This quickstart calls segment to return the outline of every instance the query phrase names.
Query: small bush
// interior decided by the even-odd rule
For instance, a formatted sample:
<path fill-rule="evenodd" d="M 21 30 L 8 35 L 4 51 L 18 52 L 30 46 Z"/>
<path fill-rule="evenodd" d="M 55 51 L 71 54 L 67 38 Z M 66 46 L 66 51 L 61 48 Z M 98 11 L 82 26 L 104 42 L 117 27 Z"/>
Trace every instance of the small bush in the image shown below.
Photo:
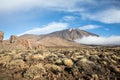
<path fill-rule="evenodd" d="M 52 64 L 47 64 L 45 65 L 46 69 L 51 70 L 51 71 L 56 73 L 57 72 L 61 72 L 62 70 L 63 69 L 59 66 Z"/>
<path fill-rule="evenodd" d="M 72 67 L 74 63 L 73 62 L 71 59 L 64 59 L 64 65 L 69 66 L 67 67 Z"/>

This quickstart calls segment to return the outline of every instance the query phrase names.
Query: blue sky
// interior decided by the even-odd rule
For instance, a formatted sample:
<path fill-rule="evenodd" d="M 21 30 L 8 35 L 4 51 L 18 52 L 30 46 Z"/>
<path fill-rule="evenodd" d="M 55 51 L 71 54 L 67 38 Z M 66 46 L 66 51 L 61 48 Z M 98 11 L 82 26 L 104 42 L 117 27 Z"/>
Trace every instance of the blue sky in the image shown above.
<path fill-rule="evenodd" d="M 12 34 L 16 35 L 31 34 L 45 34 L 56 31 L 63 30 L 63 29 L 76 28 L 82 29 L 105 37 L 116 36 L 120 36 L 120 0 L 68 0 L 70 1 L 64 0 L 0 0 L 0 31 L 4 31 L 5 35 L 5 39 L 9 38 Z"/>

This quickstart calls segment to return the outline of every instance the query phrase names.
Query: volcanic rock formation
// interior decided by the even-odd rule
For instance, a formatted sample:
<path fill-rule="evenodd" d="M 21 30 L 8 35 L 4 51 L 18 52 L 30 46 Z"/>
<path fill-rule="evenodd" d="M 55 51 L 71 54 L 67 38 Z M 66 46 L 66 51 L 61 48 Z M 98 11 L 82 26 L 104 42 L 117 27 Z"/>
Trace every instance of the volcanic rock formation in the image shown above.
<path fill-rule="evenodd" d="M 10 43 L 13 43 L 17 41 L 17 37 L 13 35 L 11 35 L 10 39 Z"/>
<path fill-rule="evenodd" d="M 3 42 L 4 34 L 4 32 L 0 31 L 0 42 Z"/>
<path fill-rule="evenodd" d="M 28 49 L 32 49 L 32 47 L 29 41 L 30 40 L 24 39 L 22 40 L 21 41 L 22 45 L 26 47 Z"/>

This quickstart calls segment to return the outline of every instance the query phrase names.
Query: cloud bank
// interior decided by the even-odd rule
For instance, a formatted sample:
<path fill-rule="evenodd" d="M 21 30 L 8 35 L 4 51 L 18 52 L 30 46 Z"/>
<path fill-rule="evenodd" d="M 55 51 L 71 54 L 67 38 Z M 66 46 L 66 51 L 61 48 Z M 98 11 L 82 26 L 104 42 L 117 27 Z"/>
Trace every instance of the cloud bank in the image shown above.
<path fill-rule="evenodd" d="M 84 44 L 93 45 L 114 45 L 112 46 L 116 45 L 120 45 L 120 36 L 116 36 L 104 37 L 99 37 L 91 36 L 87 36 L 89 37 L 84 37 L 81 39 L 74 40 L 76 41 L 76 42 Z"/>
<path fill-rule="evenodd" d="M 68 26 L 68 24 L 67 23 L 53 22 L 51 23 L 50 23 L 47 25 L 39 28 L 35 28 L 31 30 L 29 30 L 18 35 L 19 36 L 26 34 L 35 34 L 39 35 L 42 34 L 46 34 L 56 31 L 62 30 L 67 28 Z"/>
<path fill-rule="evenodd" d="M 11 10 L 9 11 L 13 10 L 11 11 L 17 10 L 21 10 L 19 9 L 25 10 L 26 9 L 27 10 L 35 8 L 41 8 L 54 9 L 61 10 L 59 9 L 63 10 L 68 9 L 66 10 L 70 9 L 73 10 L 71 9 L 76 9 L 74 8 L 76 3 L 81 2 L 83 2 L 83 0 L 69 0 L 69 3 L 68 1 L 60 0 L 0 0 L 0 11 L 6 11 Z"/>
<path fill-rule="evenodd" d="M 39 9 L 61 11 L 70 12 L 79 13 L 80 15 L 81 16 L 86 18 L 89 19 L 93 20 L 98 21 L 109 24 L 114 23 L 120 23 L 120 4 L 119 6 L 120 0 L 110 0 L 112 1 L 108 0 L 69 0 L 69 2 L 64 0 L 0 0 L 0 12 L 1 12 L 0 14 L 5 13 L 17 11 L 21 12 L 24 11 L 32 11 L 33 9 L 37 9 L 41 10 Z M 67 19 L 72 19 L 69 17 L 67 17 Z"/>
<path fill-rule="evenodd" d="M 80 27 L 79 28 L 79 29 L 86 30 L 96 29 L 102 27 L 97 25 L 93 25 L 89 24 L 91 25 L 87 25 Z"/>
<path fill-rule="evenodd" d="M 96 0 L 69 0 L 69 2 L 64 0 L 0 0 L 0 11 L 9 10 L 16 10 L 23 9 L 27 8 L 25 9 L 40 8 L 49 8 L 56 9 L 60 9 L 66 11 L 64 10 L 69 11 L 69 10 L 72 11 L 81 11 L 83 9 L 90 9 L 101 8 L 99 9 L 103 8 L 106 9 L 104 8 L 110 7 L 108 8 L 114 7 L 118 7 L 119 9 L 120 5 L 119 4 L 120 0 L 110 0 L 112 1 L 108 0 L 98 0 L 100 1 Z"/>
<path fill-rule="evenodd" d="M 116 23 L 120 23 L 120 9 L 112 9 L 114 8 L 110 9 L 98 12 L 90 14 L 88 13 L 82 14 L 83 19 L 84 18 L 87 18 L 93 20 L 98 21 L 109 24 Z"/>

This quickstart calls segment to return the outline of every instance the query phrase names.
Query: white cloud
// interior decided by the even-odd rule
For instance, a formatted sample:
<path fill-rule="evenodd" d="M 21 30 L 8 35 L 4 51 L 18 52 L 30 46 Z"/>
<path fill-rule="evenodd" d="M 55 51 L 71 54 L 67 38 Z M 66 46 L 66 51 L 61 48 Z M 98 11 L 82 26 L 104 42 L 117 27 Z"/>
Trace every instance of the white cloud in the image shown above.
<path fill-rule="evenodd" d="M 49 10 L 47 9 L 57 10 L 72 12 L 76 12 L 81 14 L 82 16 L 82 17 L 91 19 L 93 20 L 102 22 L 107 23 L 120 23 L 120 10 L 115 7 L 115 6 L 119 7 L 119 5 L 115 5 L 115 4 L 119 4 L 119 1 L 111 1 L 107 0 L 103 1 L 104 0 L 100 1 L 99 2 L 101 4 L 97 5 L 99 0 L 85 0 L 87 1 L 81 0 L 69 0 L 69 2 L 64 0 L 0 0 L 0 12 L 1 12 L 0 14 L 4 14 L 4 12 L 8 13 L 9 12 L 16 11 L 25 10 L 23 11 L 30 10 L 35 9 L 35 8 L 39 9 L 43 8 L 41 9 L 45 9 Z M 99 11 L 95 10 L 90 14 L 89 12 L 95 8 L 96 10 L 97 8 L 100 9 Z M 114 6 L 114 8 L 108 7 L 110 6 Z M 105 9 L 102 7 L 105 6 Z M 115 3 L 114 5 L 112 4 Z"/>
<path fill-rule="evenodd" d="M 80 27 L 79 28 L 79 29 L 86 30 L 96 29 L 102 27 L 97 25 L 93 25 L 89 24 L 91 25 L 87 25 Z"/>
<path fill-rule="evenodd" d="M 41 28 L 35 28 L 31 30 L 29 30 L 25 32 L 18 35 L 19 36 L 25 34 L 39 34 L 37 35 L 50 33 L 52 32 L 62 30 L 67 28 L 68 26 L 68 24 L 66 23 L 61 23 L 53 22 L 51 23 L 47 24 L 49 25 L 44 26 Z"/>
<path fill-rule="evenodd" d="M 76 3 L 80 2 L 84 2 L 84 0 L 69 0 L 69 2 L 64 0 L 0 0 L 0 11 L 6 11 L 11 10 L 9 11 L 14 10 L 20 10 L 21 9 L 26 10 L 24 9 L 28 10 L 34 8 L 49 8 L 56 9 L 60 9 L 66 11 L 64 10 L 68 11 L 67 10 L 71 11 L 72 9 L 72 11 L 77 10 L 75 6 L 76 6 Z"/>
<path fill-rule="evenodd" d="M 63 19 L 65 21 L 74 21 L 75 19 L 75 17 L 73 16 L 64 16 Z"/>
<path fill-rule="evenodd" d="M 120 23 L 120 10 L 118 9 L 108 9 L 103 11 L 102 11 L 90 14 L 86 13 L 83 13 L 82 16 L 84 18 L 88 18 L 93 20 L 98 21 L 109 24 L 114 23 Z"/>
<path fill-rule="evenodd" d="M 93 45 L 120 45 L 120 36 L 116 36 L 104 37 L 99 37 L 91 36 L 87 36 L 89 37 L 84 37 L 81 39 L 75 40 L 76 42 L 84 44 Z"/>

